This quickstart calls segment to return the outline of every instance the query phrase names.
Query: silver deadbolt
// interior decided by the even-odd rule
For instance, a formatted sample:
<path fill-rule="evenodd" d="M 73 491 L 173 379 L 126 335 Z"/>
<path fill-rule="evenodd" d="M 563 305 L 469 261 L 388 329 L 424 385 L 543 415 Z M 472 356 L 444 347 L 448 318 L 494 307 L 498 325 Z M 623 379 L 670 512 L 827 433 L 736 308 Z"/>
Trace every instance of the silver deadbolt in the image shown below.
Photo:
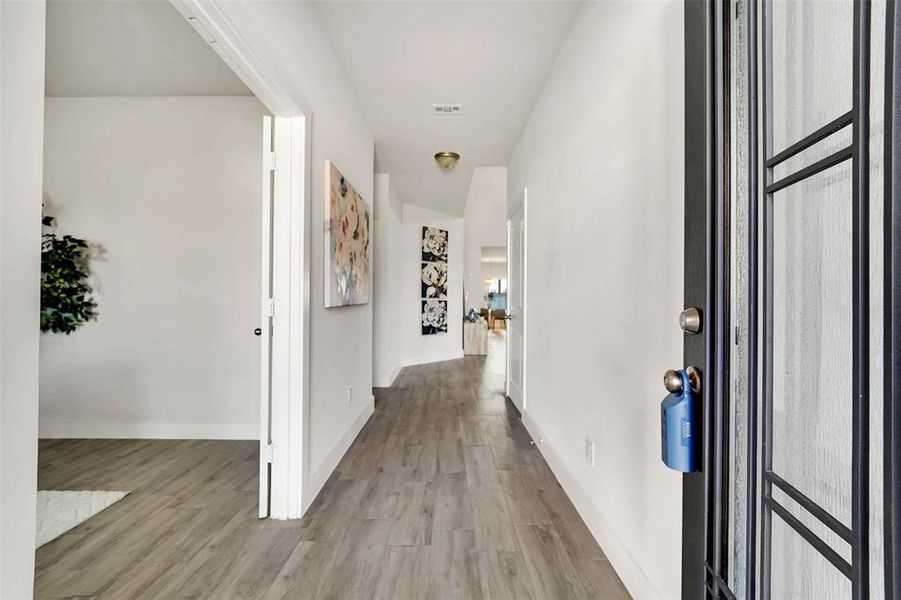
<path fill-rule="evenodd" d="M 682 311 L 679 316 L 679 327 L 685 332 L 691 334 L 696 334 L 700 332 L 701 328 L 701 314 L 699 309 L 695 307 L 689 307 Z"/>
<path fill-rule="evenodd" d="M 682 391 L 682 379 L 677 371 L 670 369 L 665 372 L 664 377 L 664 385 L 667 391 L 671 393 L 677 393 Z M 701 379 L 700 372 L 693 366 L 688 366 L 686 370 L 692 389 L 695 393 L 699 393 L 701 388 Z"/>

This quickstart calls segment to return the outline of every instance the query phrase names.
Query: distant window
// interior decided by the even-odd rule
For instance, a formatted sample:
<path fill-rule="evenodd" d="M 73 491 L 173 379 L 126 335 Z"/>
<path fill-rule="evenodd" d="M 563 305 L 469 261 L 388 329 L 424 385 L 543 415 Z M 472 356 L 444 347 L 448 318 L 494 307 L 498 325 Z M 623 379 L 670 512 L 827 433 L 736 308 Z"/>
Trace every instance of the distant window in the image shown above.
<path fill-rule="evenodd" d="M 507 289 L 507 283 L 506 279 L 491 279 L 485 281 L 486 285 L 487 293 L 490 294 L 506 293 Z"/>

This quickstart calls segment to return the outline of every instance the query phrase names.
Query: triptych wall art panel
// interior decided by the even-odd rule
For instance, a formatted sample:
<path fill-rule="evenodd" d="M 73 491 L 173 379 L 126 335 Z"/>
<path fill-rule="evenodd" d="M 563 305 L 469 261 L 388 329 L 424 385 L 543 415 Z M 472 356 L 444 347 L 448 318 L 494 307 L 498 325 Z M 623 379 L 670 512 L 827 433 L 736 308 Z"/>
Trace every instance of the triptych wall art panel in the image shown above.
<path fill-rule="evenodd" d="M 330 161 L 325 161 L 325 263 L 324 302 L 326 308 L 369 303 L 370 244 L 370 209 L 368 204 Z"/>
<path fill-rule="evenodd" d="M 421 245 L 421 317 L 422 335 L 431 335 L 447 332 L 447 313 L 448 237 L 448 231 L 436 228 L 423 227 Z"/>

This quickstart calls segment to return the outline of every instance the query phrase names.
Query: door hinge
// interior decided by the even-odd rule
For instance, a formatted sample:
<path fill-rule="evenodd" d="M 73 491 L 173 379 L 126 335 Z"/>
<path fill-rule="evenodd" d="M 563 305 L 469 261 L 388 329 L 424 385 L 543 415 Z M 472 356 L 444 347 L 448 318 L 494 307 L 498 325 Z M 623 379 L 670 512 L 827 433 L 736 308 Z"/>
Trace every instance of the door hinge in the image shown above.
<path fill-rule="evenodd" d="M 264 316 L 271 318 L 275 316 L 275 302 L 273 298 L 268 298 L 264 303 L 263 310 Z"/>
<path fill-rule="evenodd" d="M 264 447 L 264 456 L 267 463 L 274 463 L 275 453 L 275 449 L 274 445 L 270 443 Z"/>
<path fill-rule="evenodd" d="M 269 161 L 269 165 L 270 170 L 275 171 L 277 170 L 277 154 L 274 152 L 270 152 Z"/>

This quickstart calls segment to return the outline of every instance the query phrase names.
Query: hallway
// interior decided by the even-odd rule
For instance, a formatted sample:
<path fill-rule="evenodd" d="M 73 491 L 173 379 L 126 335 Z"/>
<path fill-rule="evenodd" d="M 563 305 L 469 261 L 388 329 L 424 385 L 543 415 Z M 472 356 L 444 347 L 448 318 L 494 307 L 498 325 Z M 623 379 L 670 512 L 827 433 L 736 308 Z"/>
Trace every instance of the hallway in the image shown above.
<path fill-rule="evenodd" d="M 377 409 L 303 520 L 296 522 L 260 521 L 255 518 L 256 446 L 250 442 L 103 440 L 62 440 L 41 442 L 40 467 L 41 489 L 83 489 L 94 486 L 132 491 L 125 499 L 37 551 L 36 597 L 160 598 L 381 599 L 613 599 L 629 596 L 521 425 L 517 411 L 503 398 L 503 332 L 490 332 L 490 355 L 403 369 L 393 388 L 377 390 Z"/>

